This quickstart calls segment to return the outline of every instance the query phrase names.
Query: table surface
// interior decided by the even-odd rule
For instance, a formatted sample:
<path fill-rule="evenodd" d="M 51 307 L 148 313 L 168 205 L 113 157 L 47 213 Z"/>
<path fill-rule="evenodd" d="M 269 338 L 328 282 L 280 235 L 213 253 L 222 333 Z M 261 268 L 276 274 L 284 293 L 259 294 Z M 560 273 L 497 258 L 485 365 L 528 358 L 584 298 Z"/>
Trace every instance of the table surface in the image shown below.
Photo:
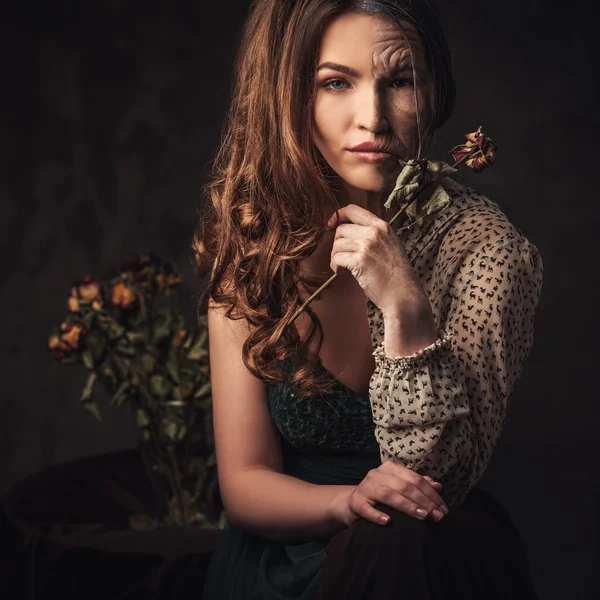
<path fill-rule="evenodd" d="M 129 524 L 129 516 L 139 513 L 152 515 L 154 508 L 152 489 L 138 451 L 133 449 L 88 457 L 48 468 L 26 478 L 12 486 L 2 499 L 0 514 L 0 556 L 9 557 L 0 567 L 0 589 L 19 590 L 12 597 L 61 598 L 179 598 L 200 598 L 207 566 L 218 539 L 219 530 L 177 527 L 165 527 L 144 531 L 134 531 Z"/>

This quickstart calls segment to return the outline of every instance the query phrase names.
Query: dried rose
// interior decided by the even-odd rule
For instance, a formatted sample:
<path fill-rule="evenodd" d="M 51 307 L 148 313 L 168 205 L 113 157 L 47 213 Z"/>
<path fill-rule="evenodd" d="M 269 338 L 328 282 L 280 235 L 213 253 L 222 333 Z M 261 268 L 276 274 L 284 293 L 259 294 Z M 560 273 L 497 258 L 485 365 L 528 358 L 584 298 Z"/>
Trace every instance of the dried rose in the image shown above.
<path fill-rule="evenodd" d="M 48 340 L 48 347 L 52 352 L 55 358 L 59 360 L 67 357 L 71 354 L 72 350 L 69 345 L 64 342 L 59 334 L 52 334 Z"/>
<path fill-rule="evenodd" d="M 123 274 L 130 273 L 141 287 L 152 286 L 154 282 L 154 278 L 156 271 L 160 269 L 162 262 L 156 254 L 152 253 L 145 254 L 141 253 L 135 256 L 132 260 L 122 265 L 121 269 Z"/>
<path fill-rule="evenodd" d="M 136 296 L 131 286 L 128 285 L 122 282 L 118 282 L 112 287 L 111 294 L 111 301 L 113 305 L 117 305 L 125 309 L 131 308 L 136 303 Z"/>
<path fill-rule="evenodd" d="M 103 303 L 100 284 L 88 274 L 86 274 L 78 280 L 72 288 L 67 303 L 67 307 L 70 312 L 81 312 L 81 304 L 90 305 L 95 310 L 101 310 Z"/>
<path fill-rule="evenodd" d="M 482 126 L 480 126 L 477 131 L 469 133 L 465 135 L 467 142 L 454 148 L 450 151 L 454 160 L 454 167 L 464 162 L 468 167 L 472 168 L 474 172 L 479 172 L 494 163 L 497 147 L 486 133 L 482 132 Z"/>
<path fill-rule="evenodd" d="M 181 283 L 182 279 L 181 276 L 174 266 L 170 263 L 166 263 L 164 266 L 164 272 L 166 284 L 167 286 L 174 287 Z"/>
<path fill-rule="evenodd" d="M 81 307 L 80 306 L 79 299 L 76 287 L 72 287 L 70 295 L 67 302 L 67 307 L 69 311 L 75 313 L 80 312 Z"/>
<path fill-rule="evenodd" d="M 83 326 L 79 324 L 67 322 L 61 324 L 61 328 L 60 340 L 71 350 L 76 350 L 80 348 L 80 343 L 83 336 L 86 332 Z"/>
<path fill-rule="evenodd" d="M 155 275 L 155 283 L 159 290 L 169 292 L 173 288 L 174 288 L 180 284 L 183 279 L 172 263 L 164 263 L 162 270 Z"/>
<path fill-rule="evenodd" d="M 82 277 L 78 283 L 77 288 L 80 300 L 87 303 L 90 303 L 100 297 L 100 284 L 92 278 L 88 273 Z"/>

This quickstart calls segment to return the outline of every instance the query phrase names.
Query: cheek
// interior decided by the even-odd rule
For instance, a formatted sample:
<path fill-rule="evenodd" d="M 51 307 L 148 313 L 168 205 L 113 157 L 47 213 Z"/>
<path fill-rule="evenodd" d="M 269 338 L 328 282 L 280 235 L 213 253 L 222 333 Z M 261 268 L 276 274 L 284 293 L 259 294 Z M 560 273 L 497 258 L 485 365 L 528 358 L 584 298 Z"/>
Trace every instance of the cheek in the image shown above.
<path fill-rule="evenodd" d="M 396 135 L 407 147 L 412 147 L 420 134 L 422 138 L 426 138 L 432 122 L 432 113 L 429 95 L 423 93 L 419 93 L 416 99 L 411 87 L 410 93 L 395 98 L 390 110 L 391 120 L 390 124 Z"/>
<path fill-rule="evenodd" d="M 394 122 L 400 124 L 405 123 L 410 124 L 416 122 L 417 112 L 417 102 L 420 108 L 421 99 L 419 97 L 416 103 L 415 100 L 415 96 L 412 87 L 403 93 L 394 95 L 390 94 L 389 105 L 389 115 Z"/>
<path fill-rule="evenodd" d="M 423 121 L 428 129 L 433 121 L 434 105 L 434 94 L 431 85 L 426 85 L 420 90 L 418 95 L 419 107 L 422 123 Z"/>
<path fill-rule="evenodd" d="M 316 103 L 313 115 L 313 123 L 312 134 L 314 143 L 325 157 L 331 159 L 335 159 L 334 155 L 343 145 L 344 130 L 343 119 L 338 106 L 336 110 L 332 104 L 325 101 Z"/>

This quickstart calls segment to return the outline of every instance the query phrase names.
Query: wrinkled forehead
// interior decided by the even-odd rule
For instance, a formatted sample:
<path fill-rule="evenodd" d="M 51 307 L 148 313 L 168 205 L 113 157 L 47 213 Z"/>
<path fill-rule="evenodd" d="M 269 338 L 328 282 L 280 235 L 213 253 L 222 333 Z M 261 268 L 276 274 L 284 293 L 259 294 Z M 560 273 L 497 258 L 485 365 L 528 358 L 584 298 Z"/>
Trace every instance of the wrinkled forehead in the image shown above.
<path fill-rule="evenodd" d="M 412 71 L 413 65 L 418 77 L 427 75 L 426 57 L 423 43 L 414 26 L 408 20 L 397 23 L 379 15 L 370 15 L 362 13 L 345 13 L 330 23 L 326 30 L 322 43 L 319 62 L 330 61 L 343 62 L 342 56 L 352 61 L 353 59 L 364 64 L 368 62 L 370 68 L 375 76 L 386 76 L 392 71 Z"/>
<path fill-rule="evenodd" d="M 415 28 L 411 23 L 404 21 L 398 24 L 382 18 L 377 18 L 376 32 L 374 37 L 373 50 L 373 68 L 375 73 L 380 71 L 385 72 L 395 68 L 402 69 L 414 67 L 417 73 L 426 73 L 427 69 L 426 58 L 423 43 Z"/>

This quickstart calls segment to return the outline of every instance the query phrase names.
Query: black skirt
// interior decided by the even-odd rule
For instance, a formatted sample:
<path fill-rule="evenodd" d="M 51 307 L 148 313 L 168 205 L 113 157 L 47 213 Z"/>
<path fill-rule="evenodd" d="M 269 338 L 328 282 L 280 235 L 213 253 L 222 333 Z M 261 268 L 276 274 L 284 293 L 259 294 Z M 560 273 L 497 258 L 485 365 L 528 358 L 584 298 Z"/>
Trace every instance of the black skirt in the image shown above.
<path fill-rule="evenodd" d="M 507 513 L 495 498 L 478 487 L 472 489 L 462 506 L 450 508 L 450 513 L 439 522 L 428 519 L 420 521 L 381 504 L 376 507 L 391 516 L 391 522 L 385 527 L 360 519 L 349 528 L 333 536 L 327 546 L 320 587 L 316 599 L 363 600 L 371 599 L 384 600 L 535 600 L 537 596 L 532 585 L 526 553 L 520 536 Z"/>

